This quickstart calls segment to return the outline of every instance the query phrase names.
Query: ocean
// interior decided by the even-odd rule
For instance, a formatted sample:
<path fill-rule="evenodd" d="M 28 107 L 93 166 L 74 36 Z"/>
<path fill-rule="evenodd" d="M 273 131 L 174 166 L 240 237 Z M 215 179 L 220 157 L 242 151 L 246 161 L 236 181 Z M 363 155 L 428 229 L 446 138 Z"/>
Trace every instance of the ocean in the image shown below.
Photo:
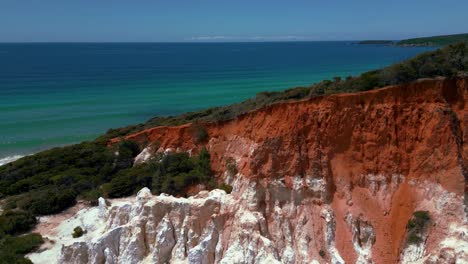
<path fill-rule="evenodd" d="M 253 96 L 260 91 L 273 91 L 307 85 L 336 76 L 346 77 L 392 64 L 434 48 L 422 47 L 403 47 L 376 45 L 363 45 L 344 41 L 340 42 L 285 42 L 263 43 L 54 43 L 0 44 L 0 165 L 15 158 L 49 148 L 93 139 L 108 129 L 139 123 L 158 115 L 174 115 L 190 111 L 237 102 Z"/>

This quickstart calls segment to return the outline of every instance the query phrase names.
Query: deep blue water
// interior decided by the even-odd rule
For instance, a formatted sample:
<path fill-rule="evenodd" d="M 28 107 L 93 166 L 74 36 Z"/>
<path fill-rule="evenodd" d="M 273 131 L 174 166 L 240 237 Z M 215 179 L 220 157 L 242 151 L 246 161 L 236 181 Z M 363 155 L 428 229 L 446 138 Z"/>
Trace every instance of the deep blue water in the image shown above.
<path fill-rule="evenodd" d="M 400 61 L 432 48 L 411 48 L 375 45 L 360 45 L 350 42 L 280 42 L 276 43 L 176 43 L 66 44 L 0 44 L 0 159 L 15 154 L 29 154 L 46 148 L 78 142 L 94 138 L 108 129 L 142 122 L 157 115 L 172 115 L 213 106 L 227 104 L 243 100 L 265 90 L 280 90 L 296 86 L 312 84 L 326 78 L 354 75 Z"/>

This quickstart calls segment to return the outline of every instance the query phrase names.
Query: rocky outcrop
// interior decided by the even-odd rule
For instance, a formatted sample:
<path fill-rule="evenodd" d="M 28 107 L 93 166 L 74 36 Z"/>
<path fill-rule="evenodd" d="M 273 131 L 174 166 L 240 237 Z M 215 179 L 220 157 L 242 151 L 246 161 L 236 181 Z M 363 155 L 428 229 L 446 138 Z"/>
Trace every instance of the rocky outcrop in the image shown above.
<path fill-rule="evenodd" d="M 447 260 L 460 262 L 467 261 L 468 228 L 466 210 L 467 148 L 464 143 L 468 138 L 465 104 L 468 88 L 468 79 L 425 79 L 414 83 L 361 93 L 335 95 L 294 102 L 280 103 L 240 116 L 235 120 L 205 125 L 210 139 L 204 144 L 195 144 L 190 131 L 190 124 L 176 127 L 156 127 L 127 137 L 140 143 L 157 142 L 161 151 L 168 149 L 179 151 L 195 152 L 203 146 L 210 150 L 212 166 L 219 179 L 235 187 L 230 195 L 220 191 L 202 192 L 188 199 L 165 196 L 151 196 L 146 189 L 137 196 L 137 201 L 106 207 L 106 228 L 98 238 L 65 246 L 62 250 L 61 260 L 66 263 L 162 263 L 166 261 L 196 263 L 377 263 L 443 263 Z M 407 222 L 417 210 L 429 211 L 431 222 L 423 241 L 416 245 L 407 245 Z M 227 158 L 236 162 L 237 174 L 230 172 L 226 166 Z M 146 162 L 151 151 L 148 147 L 138 158 L 138 162 Z"/>

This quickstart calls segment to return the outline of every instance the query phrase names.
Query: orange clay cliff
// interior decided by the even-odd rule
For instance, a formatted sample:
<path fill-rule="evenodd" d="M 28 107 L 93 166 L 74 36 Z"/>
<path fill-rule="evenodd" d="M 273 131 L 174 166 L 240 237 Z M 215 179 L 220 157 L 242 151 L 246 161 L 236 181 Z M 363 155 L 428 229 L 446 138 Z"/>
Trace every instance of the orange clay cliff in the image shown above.
<path fill-rule="evenodd" d="M 158 218 L 147 209 L 144 213 L 151 223 L 161 229 L 164 223 L 170 223 L 170 234 L 160 234 L 152 244 L 169 242 L 170 252 L 154 251 L 147 245 L 141 256 L 131 256 L 143 260 L 152 255 L 168 260 L 184 259 L 198 263 L 235 263 L 239 260 L 269 263 L 435 263 L 466 263 L 468 239 L 465 207 L 467 187 L 467 126 L 468 119 L 465 104 L 468 88 L 468 78 L 443 79 L 427 79 L 365 92 L 318 97 L 301 101 L 278 103 L 243 115 L 229 121 L 203 124 L 209 136 L 201 143 L 194 143 L 191 124 L 174 127 L 155 127 L 126 137 L 146 146 L 135 162 L 144 162 L 156 152 L 181 151 L 194 153 L 204 147 L 210 152 L 212 167 L 219 182 L 224 182 L 234 187 L 231 194 L 202 191 L 192 199 L 176 198 L 158 198 L 163 205 L 158 210 L 166 215 Z M 80 248 L 71 246 L 62 250 L 62 260 L 75 261 Z M 120 241 L 132 241 L 132 231 L 120 234 Z M 142 237 L 148 237 L 149 222 L 145 220 Z M 109 217 L 122 218 L 125 210 L 115 211 Z M 233 172 L 227 169 L 228 160 L 235 163 L 237 170 Z M 176 210 L 181 205 L 187 206 L 188 210 Z M 152 196 L 141 192 L 139 198 Z M 201 208 L 197 201 L 205 201 Z M 154 203 L 144 205 L 151 209 Z M 109 144 L 119 141 L 114 138 Z"/>

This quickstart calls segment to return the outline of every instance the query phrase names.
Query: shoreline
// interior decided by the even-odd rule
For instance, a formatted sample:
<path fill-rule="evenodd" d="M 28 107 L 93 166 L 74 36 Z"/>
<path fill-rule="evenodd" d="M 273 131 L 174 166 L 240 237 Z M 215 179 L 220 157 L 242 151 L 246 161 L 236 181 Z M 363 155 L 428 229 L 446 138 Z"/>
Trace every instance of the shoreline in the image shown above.
<path fill-rule="evenodd" d="M 10 163 L 15 161 L 26 156 L 33 155 L 31 154 L 27 155 L 15 155 L 9 156 L 2 158 L 0 158 L 0 166 L 3 166 Z"/>

